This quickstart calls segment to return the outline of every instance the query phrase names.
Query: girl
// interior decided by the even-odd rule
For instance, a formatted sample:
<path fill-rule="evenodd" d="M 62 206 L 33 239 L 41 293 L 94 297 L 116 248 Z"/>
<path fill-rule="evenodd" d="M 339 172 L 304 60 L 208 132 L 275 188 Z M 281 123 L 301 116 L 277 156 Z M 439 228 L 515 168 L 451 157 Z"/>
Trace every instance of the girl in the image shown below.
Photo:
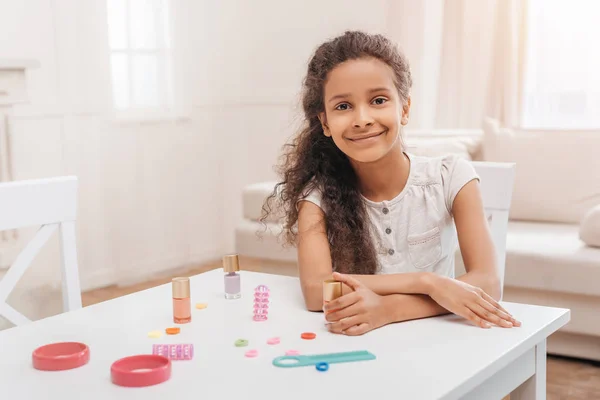
<path fill-rule="evenodd" d="M 307 125 L 287 148 L 281 170 L 283 178 L 265 204 L 263 222 L 273 208 L 283 210 L 285 215 L 284 233 L 288 243 L 297 245 L 300 282 L 307 309 L 314 311 L 324 309 L 330 332 L 351 335 L 360 335 L 389 323 L 451 313 L 459 315 L 484 328 L 491 328 L 491 323 L 505 328 L 520 325 L 497 301 L 501 291 L 492 242 L 483 210 L 478 178 L 469 162 L 452 156 L 436 158 L 416 157 L 405 152 L 401 131 L 409 121 L 411 77 L 408 61 L 389 40 L 382 36 L 356 32 L 347 33 L 321 45 L 310 60 L 303 88 L 303 108 Z M 322 281 L 331 278 L 344 283 L 343 297 L 322 306 Z M 454 280 L 454 256 L 458 240 L 467 272 Z"/>

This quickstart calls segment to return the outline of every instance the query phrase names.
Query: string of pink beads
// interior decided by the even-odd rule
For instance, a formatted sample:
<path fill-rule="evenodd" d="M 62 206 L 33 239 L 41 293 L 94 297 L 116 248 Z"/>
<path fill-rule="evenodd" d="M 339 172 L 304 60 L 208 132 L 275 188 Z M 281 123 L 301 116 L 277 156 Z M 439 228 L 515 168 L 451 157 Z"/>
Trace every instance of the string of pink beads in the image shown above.
<path fill-rule="evenodd" d="M 268 287 L 264 285 L 260 285 L 255 288 L 254 299 L 254 314 L 253 321 L 267 321 L 268 317 L 269 299 L 270 291 Z"/>

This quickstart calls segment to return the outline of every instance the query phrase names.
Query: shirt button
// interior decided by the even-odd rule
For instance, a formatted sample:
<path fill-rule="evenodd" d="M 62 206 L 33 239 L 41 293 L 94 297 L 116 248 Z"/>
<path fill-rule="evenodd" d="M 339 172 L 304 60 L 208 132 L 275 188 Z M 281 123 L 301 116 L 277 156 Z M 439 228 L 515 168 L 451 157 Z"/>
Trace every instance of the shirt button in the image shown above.
<path fill-rule="evenodd" d="M 390 256 L 394 254 L 396 252 L 392 249 L 390 249 L 389 248 L 388 253 Z"/>
<path fill-rule="evenodd" d="M 385 232 L 387 233 L 385 234 L 389 234 L 393 231 L 389 228 L 386 228 Z"/>
<path fill-rule="evenodd" d="M 382 212 L 385 214 L 388 214 L 389 210 L 388 208 L 383 208 Z"/>

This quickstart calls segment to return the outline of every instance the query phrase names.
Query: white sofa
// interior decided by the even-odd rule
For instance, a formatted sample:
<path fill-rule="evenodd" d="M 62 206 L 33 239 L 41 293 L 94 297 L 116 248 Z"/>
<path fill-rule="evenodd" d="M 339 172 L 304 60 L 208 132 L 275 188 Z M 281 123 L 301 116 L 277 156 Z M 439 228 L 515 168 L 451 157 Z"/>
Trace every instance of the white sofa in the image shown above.
<path fill-rule="evenodd" d="M 435 155 L 452 152 L 474 160 L 517 162 L 517 172 L 508 230 L 504 298 L 507 301 L 571 308 L 571 322 L 548 340 L 548 353 L 595 360 L 600 360 L 600 320 L 597 316 L 600 304 L 600 248 L 587 245 L 579 239 L 580 220 L 590 208 L 600 204 L 600 157 L 595 156 L 595 149 L 600 149 L 600 132 L 515 132 L 500 128 L 495 121 L 486 121 L 484 131 L 456 131 L 408 132 L 406 136 L 411 153 L 427 155 Z M 296 265 L 296 252 L 294 248 L 283 248 L 277 236 L 282 227 L 274 220 L 269 221 L 267 232 L 260 239 L 256 233 L 264 228 L 259 222 L 263 203 L 276 182 L 261 182 L 246 186 L 243 192 L 243 220 L 238 225 L 236 231 L 236 246 L 239 254 L 280 263 L 288 267 Z M 459 252 L 457 258 L 457 276 L 464 270 Z M 600 225 L 595 232 L 600 234 Z"/>

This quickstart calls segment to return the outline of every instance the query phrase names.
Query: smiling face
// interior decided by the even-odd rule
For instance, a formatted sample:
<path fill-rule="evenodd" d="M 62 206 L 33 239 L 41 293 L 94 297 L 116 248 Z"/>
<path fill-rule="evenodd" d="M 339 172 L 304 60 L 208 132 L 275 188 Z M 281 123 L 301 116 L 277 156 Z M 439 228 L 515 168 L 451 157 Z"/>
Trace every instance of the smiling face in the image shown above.
<path fill-rule="evenodd" d="M 352 160 L 359 162 L 374 162 L 384 157 L 398 143 L 401 125 L 407 125 L 410 99 L 404 104 L 394 83 L 394 72 L 386 63 L 374 58 L 362 58 L 347 61 L 335 67 L 328 75 L 324 89 L 324 103 L 325 111 L 319 115 L 325 135 L 331 137 L 338 148 Z"/>

